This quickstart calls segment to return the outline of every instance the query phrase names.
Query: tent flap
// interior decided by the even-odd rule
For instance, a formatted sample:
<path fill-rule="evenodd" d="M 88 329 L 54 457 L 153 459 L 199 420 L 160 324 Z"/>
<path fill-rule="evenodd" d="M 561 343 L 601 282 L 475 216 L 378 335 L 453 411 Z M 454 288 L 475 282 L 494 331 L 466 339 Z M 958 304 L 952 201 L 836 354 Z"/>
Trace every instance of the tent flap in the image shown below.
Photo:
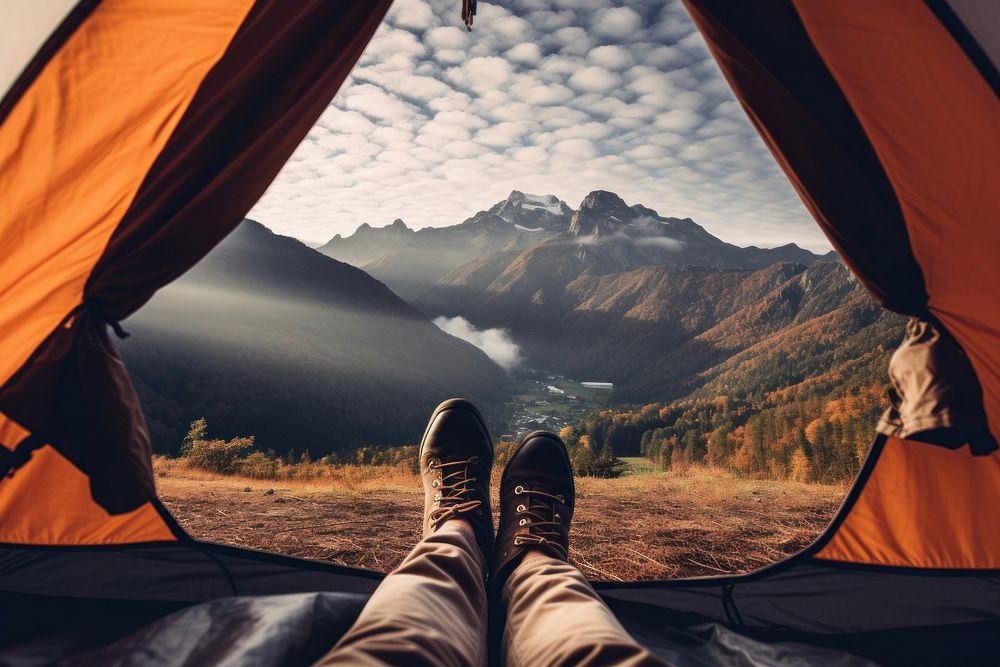
<path fill-rule="evenodd" d="M 0 185 L 5 193 L 0 221 L 0 243 L 27 247 L 0 266 L 0 348 L 14 352 L 0 361 L 0 411 L 42 437 L 89 476 L 93 498 L 111 513 L 129 512 L 154 498 L 149 440 L 138 400 L 105 326 L 130 316 L 161 287 L 191 267 L 242 220 L 329 102 L 377 28 L 390 2 L 239 0 L 212 3 L 167 1 L 103 0 L 79 25 L 48 61 L 16 101 L 0 129 Z M 87 243 L 64 243 L 73 233 Z"/>

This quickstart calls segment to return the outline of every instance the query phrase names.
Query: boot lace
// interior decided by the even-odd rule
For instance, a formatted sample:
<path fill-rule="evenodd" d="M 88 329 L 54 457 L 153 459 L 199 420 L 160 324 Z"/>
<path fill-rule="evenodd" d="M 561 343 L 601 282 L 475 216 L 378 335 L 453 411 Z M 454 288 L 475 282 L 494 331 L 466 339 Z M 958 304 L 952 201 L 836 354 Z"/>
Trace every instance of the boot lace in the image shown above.
<path fill-rule="evenodd" d="M 432 461 L 429 465 L 431 469 L 442 469 L 442 480 L 434 480 L 431 485 L 438 489 L 434 498 L 440 505 L 430 513 L 429 517 L 434 526 L 438 526 L 445 521 L 458 515 L 476 510 L 482 505 L 482 500 L 478 498 L 473 498 L 477 476 L 470 474 L 469 466 L 479 464 L 479 456 L 474 456 L 468 459 L 448 462 Z"/>
<path fill-rule="evenodd" d="M 564 560 L 569 559 L 565 545 L 565 528 L 560 516 L 557 503 L 565 503 L 565 497 L 560 494 L 551 494 L 544 491 L 527 489 L 520 485 L 515 488 L 515 495 L 527 495 L 526 500 L 517 506 L 518 526 L 522 529 L 514 535 L 514 546 L 533 545 L 546 547 L 555 552 Z"/>

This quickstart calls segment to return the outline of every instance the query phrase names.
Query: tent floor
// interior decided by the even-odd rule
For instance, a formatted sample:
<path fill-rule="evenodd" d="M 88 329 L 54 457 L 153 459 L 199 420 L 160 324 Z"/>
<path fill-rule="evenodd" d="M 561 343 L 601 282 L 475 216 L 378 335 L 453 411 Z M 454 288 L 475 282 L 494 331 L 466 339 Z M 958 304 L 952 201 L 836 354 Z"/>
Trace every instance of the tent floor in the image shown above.
<path fill-rule="evenodd" d="M 0 666 L 25 667 L 63 662 L 86 666 L 106 664 L 168 666 L 184 664 L 215 664 L 222 660 L 259 665 L 308 665 L 322 655 L 348 628 L 368 597 L 364 594 L 329 592 L 223 598 L 195 605 L 156 602 L 92 600 L 17 594 L 4 595 L 0 608 L 4 622 L 0 643 Z M 936 627 L 908 628 L 850 635 L 809 635 L 804 633 L 739 631 L 722 624 L 653 613 L 646 606 L 611 601 L 617 615 L 637 639 L 673 665 L 746 665 L 833 664 L 849 666 L 875 665 L 994 664 L 1000 647 L 1000 620 Z"/>

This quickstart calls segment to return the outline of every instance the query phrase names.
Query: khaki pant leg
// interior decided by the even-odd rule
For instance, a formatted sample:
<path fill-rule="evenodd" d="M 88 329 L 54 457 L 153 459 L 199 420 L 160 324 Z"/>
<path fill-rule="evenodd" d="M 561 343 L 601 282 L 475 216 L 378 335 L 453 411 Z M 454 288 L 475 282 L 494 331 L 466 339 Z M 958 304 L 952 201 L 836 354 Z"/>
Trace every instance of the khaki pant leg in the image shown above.
<path fill-rule="evenodd" d="M 667 665 L 632 639 L 579 570 L 572 565 L 547 556 L 524 560 L 513 572 L 504 587 L 503 597 L 507 607 L 507 617 L 502 646 L 504 664 L 514 667 L 547 667 L 560 665 L 649 667 Z"/>
<path fill-rule="evenodd" d="M 373 594 L 355 623 L 318 665 L 375 665 L 482 666 L 486 664 L 487 602 L 484 579 L 486 564 L 471 532 L 447 524 L 418 543 L 395 571 L 388 575 Z"/>

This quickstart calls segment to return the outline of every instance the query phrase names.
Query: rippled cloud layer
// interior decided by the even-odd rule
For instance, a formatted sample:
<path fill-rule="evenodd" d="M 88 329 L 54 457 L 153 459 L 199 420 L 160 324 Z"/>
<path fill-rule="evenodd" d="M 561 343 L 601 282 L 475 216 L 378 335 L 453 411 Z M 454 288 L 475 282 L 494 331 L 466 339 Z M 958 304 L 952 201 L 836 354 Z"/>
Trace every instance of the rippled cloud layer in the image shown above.
<path fill-rule="evenodd" d="M 502 5 L 480 2 L 475 30 L 468 34 L 461 25 L 454 0 L 398 0 L 355 70 L 251 216 L 278 231 L 316 243 L 353 230 L 363 221 L 378 227 L 400 217 L 415 227 L 453 225 L 516 189 L 554 194 L 574 205 L 591 189 L 609 189 L 670 216 L 691 217 L 725 240 L 741 244 L 778 245 L 792 241 L 820 251 L 830 248 L 742 112 L 680 2 L 673 0 L 513 0 Z"/>

